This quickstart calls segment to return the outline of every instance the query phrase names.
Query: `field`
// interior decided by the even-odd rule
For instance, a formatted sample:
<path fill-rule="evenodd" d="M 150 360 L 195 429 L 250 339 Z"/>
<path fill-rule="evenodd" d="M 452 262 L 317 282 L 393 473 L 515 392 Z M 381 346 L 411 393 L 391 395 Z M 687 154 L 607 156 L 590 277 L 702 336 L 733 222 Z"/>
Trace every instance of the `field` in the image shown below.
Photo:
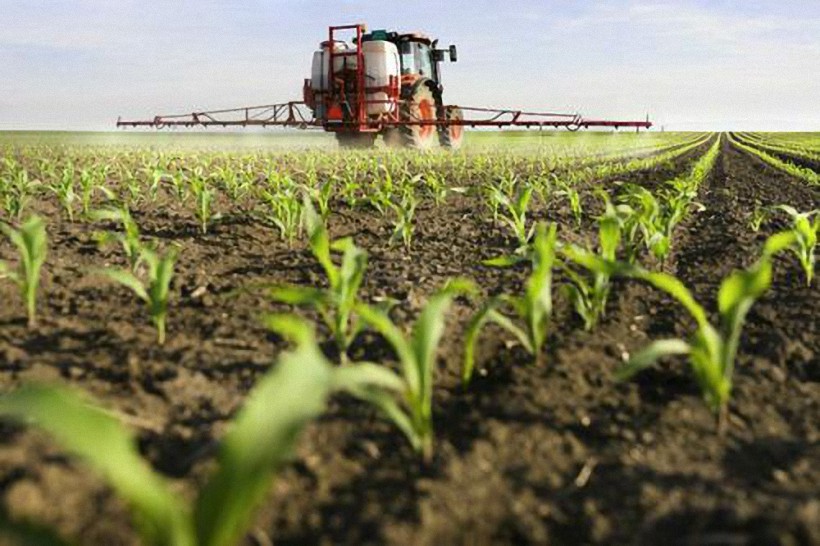
<path fill-rule="evenodd" d="M 180 504 L 192 503 L 217 468 L 230 468 L 258 490 L 249 521 L 235 532 L 243 544 L 820 544 L 820 298 L 811 236 L 820 226 L 820 138 L 817 134 L 565 133 L 470 133 L 461 152 L 341 151 L 326 137 L 257 136 L 0 134 L 0 219 L 20 229 L 33 214 L 43 219 L 48 245 L 32 314 L 13 275 L 23 260 L 8 236 L 0 238 L 0 302 L 0 412 L 11 417 L 0 425 L 0 521 L 37 523 L 81 544 L 138 544 L 152 512 L 126 491 L 127 471 L 108 468 L 134 459 L 107 453 L 108 435 L 79 418 L 86 413 L 122 425 Z M 266 455 L 264 472 L 245 475 L 236 470 L 251 459 L 225 457 L 224 439 L 239 408 L 249 402 L 264 415 L 303 406 L 305 414 L 278 431 L 238 417 L 247 427 L 243 449 L 288 450 Z M 13 399 L 22 384 L 64 384 L 93 398 L 92 404 L 47 404 L 49 392 Z M 176 256 L 166 301 L 145 305 L 133 284 L 149 283 L 144 297 L 162 299 L 162 281 L 149 284 L 152 264 Z M 323 238 L 351 240 L 334 247 L 346 254 L 341 269 L 321 260 Z M 275 378 L 295 390 L 263 390 L 278 359 L 284 371 Z M 305 369 L 333 379 L 296 391 Z M 646 346 L 680 354 L 642 363 Z M 314 327 L 321 355 L 315 347 L 293 315 Z M 401 347 L 418 317 L 415 345 Z M 472 351 L 475 364 L 471 378 L 464 366 Z M 686 340 L 657 347 L 650 343 L 671 338 Z"/>

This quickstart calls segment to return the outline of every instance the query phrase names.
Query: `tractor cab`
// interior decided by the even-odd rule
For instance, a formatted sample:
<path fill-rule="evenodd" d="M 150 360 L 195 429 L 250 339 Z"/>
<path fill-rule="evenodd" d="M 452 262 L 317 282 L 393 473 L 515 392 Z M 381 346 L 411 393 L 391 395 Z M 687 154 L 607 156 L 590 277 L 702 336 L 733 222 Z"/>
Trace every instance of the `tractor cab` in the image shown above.
<path fill-rule="evenodd" d="M 362 41 L 382 40 L 394 43 L 399 50 L 402 81 L 402 87 L 423 78 L 429 80 L 440 86 L 441 80 L 439 68 L 439 63 L 448 59 L 452 62 L 457 62 L 457 50 L 455 45 L 451 45 L 448 49 L 435 49 L 439 40 L 433 40 L 423 33 L 409 33 L 401 34 L 397 32 L 388 32 L 384 30 L 378 30 L 363 36 Z"/>

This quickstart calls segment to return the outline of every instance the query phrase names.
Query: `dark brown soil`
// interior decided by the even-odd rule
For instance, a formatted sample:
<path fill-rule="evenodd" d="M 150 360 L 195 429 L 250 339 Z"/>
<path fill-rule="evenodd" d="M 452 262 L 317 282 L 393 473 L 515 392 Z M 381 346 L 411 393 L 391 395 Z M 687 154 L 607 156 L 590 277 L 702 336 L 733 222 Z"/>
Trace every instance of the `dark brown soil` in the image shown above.
<path fill-rule="evenodd" d="M 435 394 L 436 454 L 430 465 L 422 465 L 399 433 L 369 408 L 344 396 L 334 399 L 327 414 L 305 432 L 294 463 L 279 475 L 246 543 L 309 544 L 820 544 L 820 352 L 818 283 L 807 289 L 795 258 L 778 258 L 773 289 L 753 307 L 743 334 L 726 437 L 721 439 L 683 360 L 671 361 L 624 384 L 613 379 L 623 356 L 653 339 L 690 333 L 691 323 L 671 299 L 637 283 L 618 281 L 606 319 L 594 332 L 586 334 L 564 304 L 559 306 L 544 365 L 537 367 L 499 331 L 488 329 L 479 347 L 480 374 L 469 389 L 459 387 L 462 332 L 472 307 L 460 301 L 452 311 L 442 350 Z M 145 457 L 191 496 L 212 467 L 214 448 L 229 418 L 284 345 L 262 328 L 257 317 L 278 307 L 252 286 L 268 282 L 322 283 L 322 274 L 304 245 L 289 250 L 270 229 L 236 214 L 201 237 L 190 214 L 170 205 L 136 215 L 146 235 L 182 244 L 166 346 L 159 348 L 142 309 L 128 291 L 102 282 L 87 271 L 104 263 L 121 263 L 116 249 L 99 250 L 87 225 L 62 222 L 50 208 L 50 254 L 43 291 L 40 327 L 29 333 L 17 302 L 0 307 L 0 389 L 10 389 L 24 381 L 63 380 L 90 391 L 106 406 L 130 417 Z M 487 294 L 518 289 L 526 271 L 489 269 L 480 260 L 509 252 L 515 244 L 503 230 L 486 222 L 474 197 L 452 196 L 444 207 L 421 205 L 412 252 L 388 247 L 389 221 L 337 206 L 330 222 L 333 237 L 350 235 L 371 254 L 364 290 L 366 300 L 386 294 L 402 300 L 393 318 L 407 325 L 434 290 L 454 275 L 474 277 Z M 819 192 L 724 143 L 717 167 L 698 197 L 705 209 L 682 224 L 668 269 L 681 277 L 711 310 L 721 277 L 756 258 L 765 237 L 786 224 L 776 217 L 755 234 L 746 225 L 756 204 L 787 203 L 804 210 L 820 206 Z M 136 539 L 126 510 L 88 469 L 68 458 L 42 433 L 5 425 L 0 441 L 0 498 L 11 514 L 51 523 L 82 544 L 134 544 Z M 591 221 L 574 231 L 567 207 L 556 204 L 534 216 L 561 221 L 564 238 L 592 237 Z M 648 186 L 685 172 L 694 158 L 626 178 Z M 369 333 L 357 341 L 354 353 L 391 357 Z M 3 302 L 18 301 L 6 282 L 0 286 Z"/>

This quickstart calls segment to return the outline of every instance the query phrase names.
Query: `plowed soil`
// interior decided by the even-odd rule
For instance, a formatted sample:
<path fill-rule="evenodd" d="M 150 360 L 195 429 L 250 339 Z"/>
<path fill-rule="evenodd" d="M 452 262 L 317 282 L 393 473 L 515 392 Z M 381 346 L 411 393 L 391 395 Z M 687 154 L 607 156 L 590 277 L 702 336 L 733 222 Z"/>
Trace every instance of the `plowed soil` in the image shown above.
<path fill-rule="evenodd" d="M 537 366 L 499 330 L 488 329 L 480 342 L 478 378 L 468 390 L 459 386 L 463 329 L 473 307 L 461 300 L 452 311 L 440 354 L 435 400 L 436 450 L 433 462 L 422 465 L 399 433 L 368 407 L 342 395 L 333 400 L 328 412 L 304 433 L 295 461 L 278 476 L 246 544 L 311 544 L 820 544 L 820 286 L 807 287 L 795 257 L 777 259 L 773 289 L 752 308 L 742 338 L 726 436 L 721 438 L 683 359 L 670 361 L 628 383 L 613 378 L 624 356 L 654 339 L 691 333 L 692 323 L 672 300 L 636 282 L 618 281 L 605 319 L 595 331 L 587 334 L 565 304 L 559 305 L 544 364 Z M 135 213 L 145 235 L 182 244 L 166 345 L 158 348 L 142 307 L 127 290 L 102 282 L 90 269 L 121 262 L 116 249 L 99 250 L 89 226 L 64 222 L 44 204 L 39 211 L 49 217 L 50 246 L 38 329 L 28 332 L 17 302 L 0 306 L 0 390 L 28 381 L 60 380 L 85 389 L 132 424 L 145 457 L 191 497 L 212 467 L 215 446 L 233 412 L 285 345 L 259 325 L 260 314 L 285 308 L 271 303 L 257 285 L 273 282 L 323 283 L 321 271 L 302 242 L 290 250 L 267 228 L 234 213 L 202 237 L 189 213 L 171 205 Z M 472 276 L 487 294 L 517 291 L 526 275 L 526 268 L 502 270 L 481 266 L 480 260 L 507 253 L 515 246 L 504 230 L 485 221 L 475 198 L 453 195 L 443 207 L 420 206 L 414 248 L 408 252 L 387 245 L 392 226 L 378 216 L 335 206 L 329 225 L 334 237 L 350 235 L 371 255 L 364 288 L 365 300 L 386 294 L 401 301 L 392 318 L 408 325 L 430 294 L 452 276 Z M 756 234 L 747 225 L 756 205 L 790 204 L 802 210 L 820 207 L 820 192 L 729 146 L 725 139 L 717 166 L 698 196 L 705 208 L 680 225 L 674 254 L 664 267 L 679 276 L 712 312 L 720 278 L 755 259 L 766 236 L 785 226 L 785 218 L 773 218 Z M 45 435 L 20 427 L 2 426 L 0 437 L 0 500 L 12 515 L 51 523 L 81 544 L 136 544 L 128 512 L 89 470 L 64 455 Z M 561 236 L 574 241 L 594 236 L 590 218 L 577 230 L 565 205 L 537 209 L 535 217 L 561 222 Z M 696 155 L 674 163 L 623 180 L 651 186 L 686 172 Z M 392 358 L 380 338 L 367 333 L 357 341 L 351 356 Z M 18 301 L 6 282 L 0 286 L 3 302 Z M 594 195 L 584 201 L 594 211 Z M 613 180 L 600 183 L 615 191 Z"/>

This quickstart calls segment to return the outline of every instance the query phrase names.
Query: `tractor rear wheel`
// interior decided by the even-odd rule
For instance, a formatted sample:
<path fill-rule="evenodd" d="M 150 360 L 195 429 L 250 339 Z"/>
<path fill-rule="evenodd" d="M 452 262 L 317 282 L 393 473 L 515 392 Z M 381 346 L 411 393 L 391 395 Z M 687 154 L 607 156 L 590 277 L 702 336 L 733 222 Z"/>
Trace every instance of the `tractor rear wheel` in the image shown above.
<path fill-rule="evenodd" d="M 412 96 L 401 105 L 401 121 L 437 121 L 437 105 L 435 97 L 431 89 L 426 85 L 419 85 L 414 91 Z M 399 129 L 403 145 L 408 148 L 426 150 L 434 147 L 437 143 L 437 127 L 434 123 L 430 125 L 400 125 Z"/>
<path fill-rule="evenodd" d="M 464 127 L 461 125 L 447 125 L 442 128 L 439 136 L 441 145 L 446 148 L 457 150 L 462 146 L 464 138 Z M 457 107 L 447 107 L 445 113 L 445 119 L 448 121 L 459 121 L 463 120 L 463 111 Z"/>
<path fill-rule="evenodd" d="M 347 149 L 366 149 L 370 148 L 374 145 L 376 137 L 376 133 L 364 133 L 342 132 L 335 133 L 337 142 L 340 148 Z"/>

